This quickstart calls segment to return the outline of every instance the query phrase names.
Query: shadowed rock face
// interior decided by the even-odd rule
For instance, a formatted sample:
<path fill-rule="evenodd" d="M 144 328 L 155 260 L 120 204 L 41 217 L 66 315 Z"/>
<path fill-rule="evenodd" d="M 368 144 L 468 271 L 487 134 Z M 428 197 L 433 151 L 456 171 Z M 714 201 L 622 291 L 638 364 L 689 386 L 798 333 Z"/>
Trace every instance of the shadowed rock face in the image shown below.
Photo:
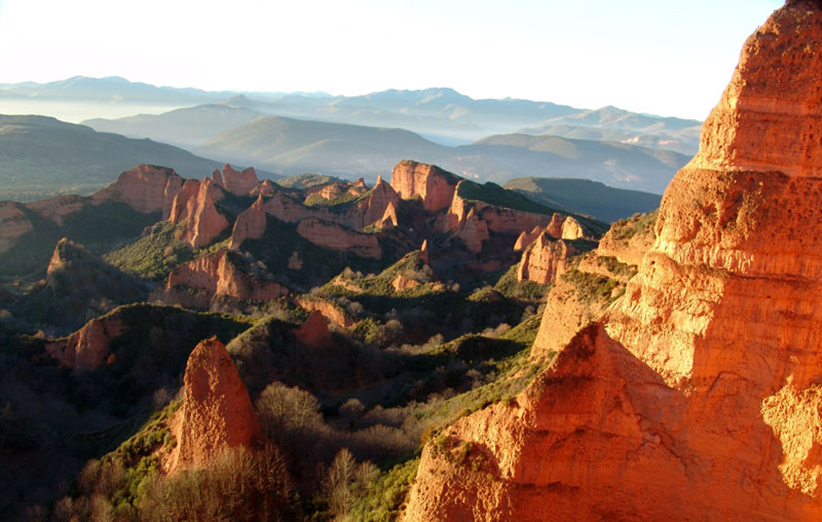
<path fill-rule="evenodd" d="M 656 239 L 623 297 L 610 307 L 601 321 L 580 332 L 545 373 L 509 407 L 500 404 L 462 419 L 446 432 L 454 447 L 468 440 L 485 456 L 485 470 L 474 474 L 427 446 L 406 516 L 411 520 L 479 518 L 529 520 L 580 518 L 652 519 L 818 519 L 822 514 L 822 422 L 818 419 L 822 401 L 822 192 L 822 13 L 819 2 L 797 1 L 777 11 L 746 43 L 737 69 L 719 104 L 704 124 L 700 152 L 674 179 L 664 196 L 656 227 Z"/>
<path fill-rule="evenodd" d="M 193 467 L 207 467 L 211 460 L 227 449 L 243 446 L 251 446 L 262 440 L 261 430 L 247 390 L 239 376 L 235 366 L 224 345 L 214 337 L 200 342 L 191 353 L 186 368 L 184 379 L 185 393 L 183 405 L 179 413 L 182 417 L 177 427 L 178 450 L 172 457 L 171 471 Z"/>

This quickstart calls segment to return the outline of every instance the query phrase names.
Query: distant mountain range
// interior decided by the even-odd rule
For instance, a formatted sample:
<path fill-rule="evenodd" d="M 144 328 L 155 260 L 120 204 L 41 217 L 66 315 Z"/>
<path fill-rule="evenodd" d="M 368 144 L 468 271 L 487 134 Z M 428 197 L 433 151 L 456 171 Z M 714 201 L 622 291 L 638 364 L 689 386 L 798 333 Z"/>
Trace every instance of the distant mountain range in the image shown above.
<path fill-rule="evenodd" d="M 96 78 L 79 77 L 43 84 L 32 83 L 0 84 L 0 98 L 17 103 L 25 102 L 35 109 L 41 103 L 92 103 L 91 112 L 106 113 L 114 106 L 121 105 L 150 108 L 153 114 L 176 108 L 219 103 L 232 107 L 250 109 L 261 114 L 321 121 L 410 130 L 438 143 L 449 145 L 467 144 L 495 134 L 525 133 L 532 134 L 551 133 L 569 138 L 600 139 L 596 134 L 582 135 L 574 129 L 603 129 L 603 139 L 673 150 L 689 155 L 695 154 L 700 122 L 633 113 L 612 107 L 589 110 L 546 102 L 515 99 L 473 99 L 448 88 L 435 88 L 419 90 L 390 90 L 358 96 L 333 96 L 322 93 L 247 92 L 228 91 L 212 92 L 191 88 L 159 87 L 115 77 Z M 33 109 L 32 113 L 48 113 Z M 186 143 L 183 139 L 171 143 Z"/>
<path fill-rule="evenodd" d="M 674 152 L 612 142 L 517 134 L 491 136 L 469 145 L 449 146 L 435 143 L 407 130 L 315 121 L 264 115 L 248 108 L 209 104 L 169 112 L 159 115 L 144 115 L 116 120 L 90 120 L 85 123 L 97 129 L 178 144 L 201 156 L 222 162 L 227 161 L 253 165 L 286 175 L 313 172 L 349 178 L 363 177 L 371 179 L 388 172 L 399 160 L 408 159 L 435 163 L 471 179 L 501 183 L 517 177 L 544 176 L 592 179 L 613 186 L 661 193 L 675 172 L 688 161 L 688 157 Z"/>
<path fill-rule="evenodd" d="M 469 178 L 500 183 L 519 177 L 562 177 L 591 179 L 616 187 L 661 193 L 677 169 L 684 165 L 696 149 L 700 122 L 633 113 L 613 107 L 586 110 L 545 102 L 512 99 L 476 100 L 445 87 L 413 91 L 393 90 L 352 97 L 309 94 L 214 92 L 147 85 L 115 77 L 98 79 L 77 77 L 59 82 L 0 85 L 0 98 L 22 103 L 72 105 L 95 104 L 111 107 L 126 104 L 173 108 L 160 114 L 141 114 L 115 119 L 93 118 L 82 122 L 98 131 L 171 144 L 216 161 L 251 165 L 286 175 L 312 172 L 348 178 L 365 177 L 371 179 L 386 173 L 402 158 L 433 162 Z"/>
<path fill-rule="evenodd" d="M 222 163 L 202 158 L 179 148 L 145 139 L 141 140 L 131 139 L 115 134 L 97 132 L 89 127 L 62 122 L 53 118 L 38 116 L 0 116 L 0 200 L 12 199 L 24 201 L 42 198 L 58 194 L 87 194 L 115 180 L 119 173 L 141 163 L 150 163 L 174 168 L 179 174 L 189 177 L 201 177 L 220 167 Z M 260 177 L 277 177 L 263 171 Z"/>

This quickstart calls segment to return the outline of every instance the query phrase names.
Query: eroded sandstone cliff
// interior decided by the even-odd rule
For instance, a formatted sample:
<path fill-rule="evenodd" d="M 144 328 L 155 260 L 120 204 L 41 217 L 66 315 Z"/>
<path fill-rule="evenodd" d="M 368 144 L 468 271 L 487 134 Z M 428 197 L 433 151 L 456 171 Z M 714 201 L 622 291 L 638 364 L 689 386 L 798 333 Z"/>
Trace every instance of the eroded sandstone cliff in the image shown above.
<path fill-rule="evenodd" d="M 822 515 L 819 478 L 822 471 L 822 425 L 819 414 L 822 373 L 822 243 L 822 6 L 819 1 L 798 0 L 775 12 L 746 43 L 737 69 L 719 104 L 704 124 L 699 155 L 677 174 L 665 194 L 656 224 L 656 238 L 623 296 L 608 308 L 601 320 L 584 328 L 564 348 L 550 368 L 508 406 L 501 403 L 464 418 L 445 431 L 446 445 L 427 445 L 405 517 L 411 520 L 450 520 L 679 519 L 819 519 Z M 470 442 L 467 461 L 482 456 L 476 470 L 452 457 Z"/>

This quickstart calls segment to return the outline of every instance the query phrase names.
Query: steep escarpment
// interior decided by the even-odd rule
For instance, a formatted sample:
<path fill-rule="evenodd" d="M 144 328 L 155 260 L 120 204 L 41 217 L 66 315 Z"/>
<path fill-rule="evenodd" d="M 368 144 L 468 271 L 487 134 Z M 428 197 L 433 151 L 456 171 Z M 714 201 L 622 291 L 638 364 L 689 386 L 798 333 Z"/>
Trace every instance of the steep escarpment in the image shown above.
<path fill-rule="evenodd" d="M 394 167 L 391 184 L 401 198 L 406 199 L 420 198 L 425 209 L 429 211 L 438 211 L 448 207 L 451 203 L 459 178 L 435 166 L 404 160 Z"/>
<path fill-rule="evenodd" d="M 820 332 L 822 283 L 821 238 L 822 172 L 822 6 L 816 1 L 799 0 L 780 9 L 747 41 L 730 85 L 704 125 L 699 154 L 677 174 L 665 193 L 655 226 L 656 237 L 622 296 L 564 347 L 551 368 L 508 405 L 499 404 L 463 419 L 443 432 L 445 450 L 469 445 L 468 459 L 482 455 L 480 469 L 462 466 L 431 444 L 426 448 L 406 518 L 414 520 L 478 518 L 523 520 L 585 518 L 648 519 L 816 519 L 822 516 L 819 387 L 822 376 L 822 336 Z M 633 237 L 611 237 L 610 252 L 628 262 L 633 258 L 619 249 Z"/>

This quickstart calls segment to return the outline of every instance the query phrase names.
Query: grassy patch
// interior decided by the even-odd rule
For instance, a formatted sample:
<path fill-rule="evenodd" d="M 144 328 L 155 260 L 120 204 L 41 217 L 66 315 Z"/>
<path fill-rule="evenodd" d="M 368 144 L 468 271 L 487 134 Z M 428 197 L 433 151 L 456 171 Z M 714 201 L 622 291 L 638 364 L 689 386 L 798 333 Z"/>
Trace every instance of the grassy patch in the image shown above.
<path fill-rule="evenodd" d="M 148 234 L 127 245 L 106 254 L 103 259 L 126 272 L 153 280 L 162 279 L 173 269 L 193 259 L 194 254 L 182 239 L 186 224 L 174 224 L 167 221 L 163 221 L 153 226 Z"/>

